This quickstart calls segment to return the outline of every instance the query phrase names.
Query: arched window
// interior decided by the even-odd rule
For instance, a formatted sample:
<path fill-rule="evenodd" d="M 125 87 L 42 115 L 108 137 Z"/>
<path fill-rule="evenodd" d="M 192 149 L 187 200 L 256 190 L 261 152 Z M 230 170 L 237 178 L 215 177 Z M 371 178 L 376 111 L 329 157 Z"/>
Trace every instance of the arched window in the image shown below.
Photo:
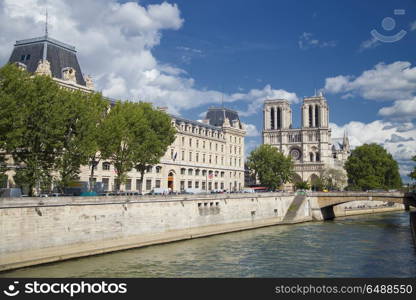
<path fill-rule="evenodd" d="M 316 105 L 315 108 L 315 127 L 320 127 L 319 112 L 319 105 Z"/>
<path fill-rule="evenodd" d="M 310 104 L 308 111 L 309 109 L 309 127 L 313 127 L 312 121 L 313 115 L 313 111 L 312 111 L 313 109 L 311 105 Z"/>
<path fill-rule="evenodd" d="M 309 153 L 310 159 L 311 163 L 312 162 L 314 157 L 313 153 Z"/>
<path fill-rule="evenodd" d="M 277 129 L 280 129 L 281 127 L 281 109 L 279 106 L 277 109 L 277 122 L 276 126 L 277 124 Z"/>
<path fill-rule="evenodd" d="M 318 161 L 319 163 L 320 159 L 320 154 L 318 153 L 316 153 L 316 161 Z"/>
<path fill-rule="evenodd" d="M 275 125 L 274 118 L 275 111 L 274 108 L 271 108 L 270 115 L 271 122 L 270 123 L 270 127 L 271 125 L 270 129 L 275 129 Z"/>

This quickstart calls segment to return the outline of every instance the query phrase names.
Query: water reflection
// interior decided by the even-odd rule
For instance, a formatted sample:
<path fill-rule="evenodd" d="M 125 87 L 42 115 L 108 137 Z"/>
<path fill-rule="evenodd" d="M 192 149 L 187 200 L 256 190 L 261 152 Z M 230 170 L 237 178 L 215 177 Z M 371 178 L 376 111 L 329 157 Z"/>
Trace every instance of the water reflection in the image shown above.
<path fill-rule="evenodd" d="M 416 277 L 416 256 L 409 227 L 408 213 L 403 212 L 383 214 L 347 217 L 328 222 L 307 223 L 288 226 L 277 226 L 161 245 L 154 246 L 41 266 L 27 268 L 0 274 L 4 277 L 181 277 L 391 277 Z"/>

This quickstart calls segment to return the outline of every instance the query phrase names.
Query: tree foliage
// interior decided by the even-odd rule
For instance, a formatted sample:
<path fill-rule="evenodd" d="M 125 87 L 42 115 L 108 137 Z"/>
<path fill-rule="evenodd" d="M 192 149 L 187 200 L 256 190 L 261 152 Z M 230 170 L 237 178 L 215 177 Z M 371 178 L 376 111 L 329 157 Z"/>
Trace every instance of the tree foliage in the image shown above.
<path fill-rule="evenodd" d="M 413 171 L 410 172 L 408 176 L 414 180 L 416 180 L 416 165 L 413 170 Z M 416 161 L 416 156 L 413 156 L 412 159 L 415 163 Z"/>
<path fill-rule="evenodd" d="M 46 76 L 34 76 L 14 65 L 9 64 L 0 69 L 0 144 L 1 154 L 11 155 L 16 166 L 15 183 L 28 190 L 29 195 L 33 195 L 35 187 L 38 193 L 43 188 L 48 190 L 53 181 L 62 190 L 70 182 L 78 178 L 81 165 L 91 165 L 90 183 L 94 175 L 94 168 L 101 159 L 109 159 L 114 164 L 119 184 L 125 182 L 127 172 L 136 166 L 143 172 L 150 165 L 157 164 L 166 151 L 168 146 L 174 141 L 175 131 L 167 114 L 154 108 L 148 103 L 117 102 L 109 111 L 110 103 L 98 93 L 86 93 L 61 88 L 54 80 Z"/>
<path fill-rule="evenodd" d="M 345 164 L 345 168 L 348 176 L 348 189 L 353 190 L 383 189 L 400 188 L 402 184 L 397 162 L 393 159 L 392 155 L 385 150 L 382 146 L 375 144 L 365 144 L 354 149 Z"/>
<path fill-rule="evenodd" d="M 295 184 L 295 188 L 298 189 L 309 190 L 311 188 L 309 183 L 306 181 L 299 181 L 301 182 L 296 182 Z"/>
<path fill-rule="evenodd" d="M 39 188 L 41 183 L 49 182 L 54 168 L 56 156 L 60 154 L 64 146 L 63 139 L 65 127 L 65 98 L 61 89 L 49 78 L 45 76 L 30 76 L 28 72 L 20 70 L 15 65 L 7 65 L 0 70 L 0 98 L 0 117 L 1 121 L 0 130 L 3 142 L 3 149 L 10 153 L 17 164 L 24 164 L 27 176 L 30 194 L 35 187 Z"/>
<path fill-rule="evenodd" d="M 293 177 L 293 163 L 291 157 L 286 156 L 270 145 L 261 145 L 250 153 L 250 155 L 247 160 L 248 167 L 255 172 L 256 175 L 259 179 L 261 184 L 273 190 L 278 189 L 283 184 L 287 182 L 291 182 Z"/>

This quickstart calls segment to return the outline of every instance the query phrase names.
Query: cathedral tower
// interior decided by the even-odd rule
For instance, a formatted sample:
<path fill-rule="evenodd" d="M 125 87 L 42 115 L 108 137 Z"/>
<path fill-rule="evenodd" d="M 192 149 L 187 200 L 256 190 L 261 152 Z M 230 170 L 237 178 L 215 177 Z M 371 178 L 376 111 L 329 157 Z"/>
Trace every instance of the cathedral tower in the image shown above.
<path fill-rule="evenodd" d="M 302 128 L 328 128 L 328 122 L 329 124 L 328 115 L 328 107 L 327 102 L 322 93 L 317 96 L 304 98 L 304 101 L 302 107 Z"/>
<path fill-rule="evenodd" d="M 271 130 L 288 129 L 292 127 L 292 118 L 291 109 L 288 101 L 283 99 L 276 100 L 266 100 L 264 107 L 264 130 Z"/>

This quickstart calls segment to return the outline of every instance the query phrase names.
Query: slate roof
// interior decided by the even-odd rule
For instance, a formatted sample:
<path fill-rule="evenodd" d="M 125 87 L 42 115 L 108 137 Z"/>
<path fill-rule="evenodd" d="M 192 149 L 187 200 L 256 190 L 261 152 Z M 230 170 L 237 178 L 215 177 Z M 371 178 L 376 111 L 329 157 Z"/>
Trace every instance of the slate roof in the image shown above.
<path fill-rule="evenodd" d="M 20 62 L 25 64 L 28 72 L 35 73 L 39 60 L 43 59 L 44 49 L 46 45 L 46 59 L 50 62 L 52 75 L 55 78 L 62 79 L 62 69 L 66 67 L 72 67 L 76 72 L 76 81 L 78 85 L 86 86 L 86 83 L 83 77 L 81 69 L 77 59 L 75 47 L 61 42 L 47 36 L 40 37 L 29 39 L 16 41 L 13 51 L 9 60 L 9 63 L 13 63 Z"/>
<path fill-rule="evenodd" d="M 225 113 L 225 117 L 229 119 L 232 126 L 232 124 L 233 120 L 238 120 L 239 122 L 239 117 L 237 112 L 233 110 L 225 108 L 219 108 L 211 107 L 213 108 L 209 108 L 206 115 L 206 119 L 208 120 L 210 125 L 215 126 L 222 126 L 224 122 L 224 111 Z"/>

